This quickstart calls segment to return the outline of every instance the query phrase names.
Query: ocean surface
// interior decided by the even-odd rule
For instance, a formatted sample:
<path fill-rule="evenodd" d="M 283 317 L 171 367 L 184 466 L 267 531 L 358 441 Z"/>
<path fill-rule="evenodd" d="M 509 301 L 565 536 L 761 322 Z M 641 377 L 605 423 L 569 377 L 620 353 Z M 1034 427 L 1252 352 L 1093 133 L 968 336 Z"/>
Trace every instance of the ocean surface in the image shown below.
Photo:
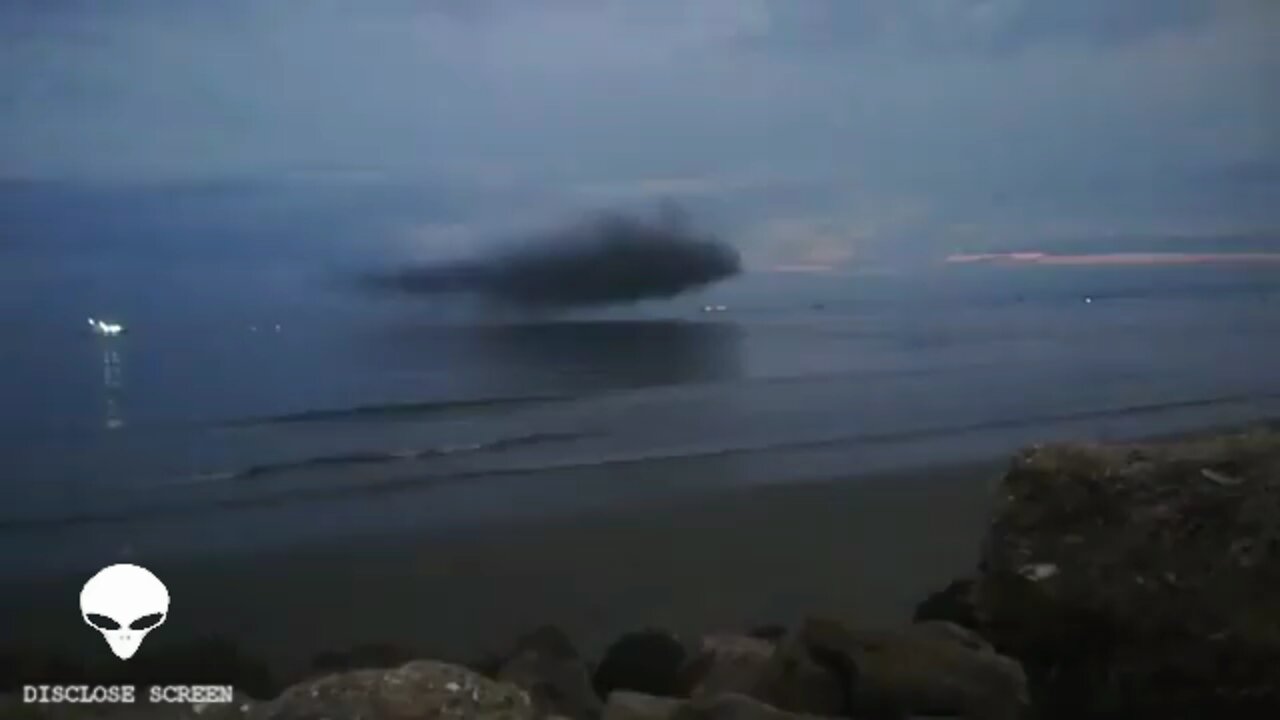
<path fill-rule="evenodd" d="M 247 263 L 227 256 L 188 262 L 97 253 L 9 252 L 0 268 L 0 454 L 0 572 L 6 580 L 171 554 L 217 553 L 383 532 L 438 530 L 621 504 L 640 504 L 719 486 L 793 482 L 993 457 L 1030 442 L 1073 437 L 1124 438 L 1280 417 L 1280 269 L 1233 267 L 1038 267 L 941 266 L 897 274 L 754 273 L 684 298 L 609 311 L 538 317 L 434 300 L 361 296 L 319 266 L 288 261 Z M 124 323 L 127 334 L 99 337 L 87 325 L 90 316 Z"/>

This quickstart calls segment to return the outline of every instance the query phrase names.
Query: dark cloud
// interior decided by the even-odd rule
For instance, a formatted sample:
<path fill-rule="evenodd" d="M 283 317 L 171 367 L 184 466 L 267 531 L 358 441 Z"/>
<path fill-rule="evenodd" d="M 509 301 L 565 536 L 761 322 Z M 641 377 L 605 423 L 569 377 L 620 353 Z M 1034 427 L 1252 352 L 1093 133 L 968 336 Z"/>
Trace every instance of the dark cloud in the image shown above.
<path fill-rule="evenodd" d="M 514 306 L 542 308 L 606 305 L 669 297 L 731 277 L 741 270 L 738 251 L 720 240 L 694 232 L 681 211 L 669 209 L 655 219 L 617 213 L 599 214 L 566 228 L 531 235 L 479 259 L 404 268 L 366 278 L 369 286 L 382 290 L 423 295 L 463 293 Z"/>

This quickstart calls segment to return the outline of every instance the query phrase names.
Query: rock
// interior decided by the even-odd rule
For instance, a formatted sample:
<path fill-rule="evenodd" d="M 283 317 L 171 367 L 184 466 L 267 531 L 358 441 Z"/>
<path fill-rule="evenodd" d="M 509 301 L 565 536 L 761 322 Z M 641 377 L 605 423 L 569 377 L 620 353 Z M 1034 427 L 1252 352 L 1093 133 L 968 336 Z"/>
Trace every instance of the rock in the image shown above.
<path fill-rule="evenodd" d="M 850 658 L 858 670 L 858 682 L 855 688 L 854 709 L 856 713 L 893 713 L 935 715 L 959 715 L 966 718 L 990 720 L 1013 720 L 1026 713 L 1029 703 L 1026 675 L 1018 662 L 995 652 L 992 646 L 975 633 L 952 623 L 933 621 L 894 631 L 855 634 L 856 644 L 850 651 Z"/>
<path fill-rule="evenodd" d="M 958 579 L 948 584 L 946 588 L 931 595 L 916 608 L 913 618 L 916 622 L 935 620 L 949 621 L 963 627 L 974 629 L 979 627 L 973 595 L 976 581 L 969 579 Z"/>
<path fill-rule="evenodd" d="M 539 712 L 556 713 L 575 720 L 593 719 L 599 717 L 603 704 L 593 689 L 589 668 L 577 652 L 567 635 L 557 628 L 545 626 L 517 640 L 515 648 L 496 675 L 498 680 L 511 683 L 526 690 Z"/>
<path fill-rule="evenodd" d="M 757 637 L 726 635 L 704 637 L 698 652 L 685 668 L 685 682 L 692 697 L 713 696 L 729 693 L 749 694 L 755 690 L 775 650 L 775 643 Z"/>
<path fill-rule="evenodd" d="M 809 617 L 797 629 L 778 644 L 769 662 L 761 671 L 752 696 L 781 709 L 794 712 L 833 716 L 851 715 L 853 708 L 853 697 L 858 671 L 849 658 L 847 651 L 853 642 L 851 635 L 841 623 Z"/>
<path fill-rule="evenodd" d="M 798 715 L 780 710 L 747 696 L 732 693 L 685 700 L 657 697 L 625 691 L 619 691 L 610 695 L 603 720 L 817 720 L 816 716 Z"/>
<path fill-rule="evenodd" d="M 853 631 L 838 621 L 810 618 L 779 648 L 754 695 L 782 709 L 826 715 L 899 717 L 911 714 L 956 715 L 993 720 L 1019 717 L 1027 707 L 1026 679 L 1018 662 L 997 654 L 977 633 L 939 620 L 892 631 Z"/>
<path fill-rule="evenodd" d="M 683 696 L 689 691 L 684 672 L 689 653 L 684 643 L 674 635 L 663 630 L 650 629 L 623 635 L 608 648 L 594 675 L 594 685 L 599 697 L 607 697 L 616 690 L 628 690 L 660 696 Z"/>
<path fill-rule="evenodd" d="M 1280 522 L 1280 433 L 1270 429 L 1138 445 L 1056 445 L 1032 448 L 1017 456 L 1000 484 L 1001 503 L 984 544 L 982 572 L 974 592 L 979 629 L 1003 651 L 1021 658 L 1031 678 L 1033 695 L 1048 717 L 1231 717 L 1280 715 Z"/>
<path fill-rule="evenodd" d="M 366 720 L 437 720 L 448 718 L 491 720 L 531 720 L 538 715 L 528 695 L 522 690 L 510 684 L 493 681 L 462 667 L 429 660 L 420 660 L 389 670 L 360 670 L 326 676 L 292 686 L 277 698 L 255 710 L 253 720 L 317 720 L 321 718 L 362 718 Z"/>

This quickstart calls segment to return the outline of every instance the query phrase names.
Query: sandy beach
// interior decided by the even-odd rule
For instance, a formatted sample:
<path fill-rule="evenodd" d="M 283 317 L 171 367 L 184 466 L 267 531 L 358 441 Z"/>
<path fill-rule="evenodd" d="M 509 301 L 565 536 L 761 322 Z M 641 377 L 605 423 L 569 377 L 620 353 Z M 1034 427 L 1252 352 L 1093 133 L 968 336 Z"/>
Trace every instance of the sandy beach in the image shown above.
<path fill-rule="evenodd" d="M 914 606 L 930 592 L 975 568 L 990 506 L 989 489 L 1007 460 L 796 484 L 713 491 L 676 501 L 643 503 L 622 509 L 427 536 L 399 535 L 254 554 L 152 563 L 150 568 L 167 583 L 173 600 L 169 620 L 149 638 L 143 653 L 160 653 L 168 646 L 214 636 L 232 640 L 248 655 L 267 660 L 279 682 L 304 673 L 318 653 L 384 642 L 424 656 L 465 661 L 506 647 L 516 636 L 546 622 L 562 626 L 588 654 L 597 653 L 621 632 L 651 625 L 691 633 L 791 622 L 806 612 L 826 612 L 867 625 L 891 625 L 908 619 Z M 6 589 L 0 602 L 8 648 L 63 653 L 90 666 L 112 660 L 103 641 L 80 620 L 77 602 L 83 577 Z"/>

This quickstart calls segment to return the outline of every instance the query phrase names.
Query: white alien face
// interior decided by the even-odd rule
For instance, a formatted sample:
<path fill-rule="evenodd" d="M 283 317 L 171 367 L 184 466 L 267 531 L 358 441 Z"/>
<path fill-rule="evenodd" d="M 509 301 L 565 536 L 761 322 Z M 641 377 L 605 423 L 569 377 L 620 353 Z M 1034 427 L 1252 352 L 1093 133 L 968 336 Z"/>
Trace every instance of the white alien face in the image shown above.
<path fill-rule="evenodd" d="M 166 586 L 149 570 L 133 564 L 116 564 L 103 569 L 86 582 L 79 598 L 84 621 L 101 632 L 113 653 L 122 659 L 128 659 L 134 655 L 147 634 L 166 620 L 169 604 L 169 595 Z"/>

